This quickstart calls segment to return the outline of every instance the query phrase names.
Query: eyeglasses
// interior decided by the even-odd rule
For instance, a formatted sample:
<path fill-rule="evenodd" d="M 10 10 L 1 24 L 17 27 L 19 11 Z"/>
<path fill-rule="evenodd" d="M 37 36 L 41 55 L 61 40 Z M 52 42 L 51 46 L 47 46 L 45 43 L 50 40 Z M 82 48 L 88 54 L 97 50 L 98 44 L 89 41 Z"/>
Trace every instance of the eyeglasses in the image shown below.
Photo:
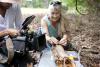
<path fill-rule="evenodd" d="M 61 5 L 62 2 L 56 1 L 54 1 L 49 4 L 51 5 Z"/>

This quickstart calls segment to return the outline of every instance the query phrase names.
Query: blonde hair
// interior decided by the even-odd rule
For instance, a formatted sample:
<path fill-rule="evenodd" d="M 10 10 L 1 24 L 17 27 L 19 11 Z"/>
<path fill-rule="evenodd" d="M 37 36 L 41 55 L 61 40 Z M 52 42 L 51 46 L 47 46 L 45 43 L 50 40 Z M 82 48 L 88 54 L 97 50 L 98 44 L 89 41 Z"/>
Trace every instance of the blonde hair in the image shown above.
<path fill-rule="evenodd" d="M 50 2 L 48 9 L 48 10 L 47 14 L 51 13 L 51 11 L 56 9 L 56 10 L 61 12 L 61 8 L 62 8 L 61 2 L 55 1 L 51 1 L 53 2 Z"/>

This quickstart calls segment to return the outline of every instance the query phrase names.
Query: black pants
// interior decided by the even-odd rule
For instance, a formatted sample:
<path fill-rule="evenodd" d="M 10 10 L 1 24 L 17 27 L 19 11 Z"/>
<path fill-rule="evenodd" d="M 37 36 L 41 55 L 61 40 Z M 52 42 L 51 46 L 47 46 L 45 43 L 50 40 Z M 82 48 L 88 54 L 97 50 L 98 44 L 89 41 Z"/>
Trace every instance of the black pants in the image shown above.
<path fill-rule="evenodd" d="M 14 65 L 14 67 L 27 67 L 27 64 L 33 63 L 33 59 L 32 58 L 29 54 L 29 53 L 22 54 L 16 53 L 15 54 L 13 60 L 11 64 L 12 65 Z"/>
<path fill-rule="evenodd" d="M 63 46 L 64 50 L 71 51 L 75 50 L 75 49 L 71 43 L 67 43 L 66 46 Z"/>
<path fill-rule="evenodd" d="M 0 64 L 0 67 L 11 67 L 9 65 L 5 63 L 6 64 Z"/>

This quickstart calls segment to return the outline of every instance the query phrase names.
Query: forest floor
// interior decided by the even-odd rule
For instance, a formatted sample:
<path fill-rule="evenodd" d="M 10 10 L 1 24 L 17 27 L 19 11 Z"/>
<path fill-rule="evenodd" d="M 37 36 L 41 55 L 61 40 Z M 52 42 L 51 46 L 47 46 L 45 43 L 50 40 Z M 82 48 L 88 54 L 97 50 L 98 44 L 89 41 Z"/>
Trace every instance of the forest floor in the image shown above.
<path fill-rule="evenodd" d="M 76 47 L 76 49 L 81 50 L 80 54 L 81 58 L 81 61 L 84 66 L 85 67 L 100 67 L 100 22 L 99 24 L 100 20 L 97 16 L 90 15 L 80 16 L 76 16 L 72 14 L 73 15 L 67 15 L 69 16 L 69 20 L 71 20 L 71 27 L 72 31 L 71 29 L 72 34 L 71 32 L 72 38 L 72 42 Z"/>
<path fill-rule="evenodd" d="M 100 67 L 100 19 L 96 16 L 88 15 L 84 15 L 78 16 L 74 14 L 71 14 L 67 15 L 67 17 L 70 23 L 71 23 L 70 27 L 71 25 L 71 29 L 72 41 L 71 40 L 72 44 L 74 44 L 77 50 L 81 50 L 80 55 L 81 59 L 81 63 L 85 66 L 83 67 Z M 43 12 L 45 13 L 45 9 L 43 10 L 37 9 L 39 10 L 35 9 L 36 10 L 27 9 L 26 12 L 28 14 L 33 14 L 37 15 L 35 14 Z M 23 9 L 22 12 L 24 12 L 23 14 L 25 14 L 25 11 L 24 13 L 25 9 Z M 23 16 L 25 17 L 27 15 Z"/>

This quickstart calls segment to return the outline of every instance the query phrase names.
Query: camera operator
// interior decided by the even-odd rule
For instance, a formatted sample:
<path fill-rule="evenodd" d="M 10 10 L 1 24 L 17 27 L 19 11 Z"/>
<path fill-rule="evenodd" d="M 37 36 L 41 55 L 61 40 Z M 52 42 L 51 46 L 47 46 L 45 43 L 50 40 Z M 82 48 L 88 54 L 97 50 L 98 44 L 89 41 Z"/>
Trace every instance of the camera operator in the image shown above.
<path fill-rule="evenodd" d="M 7 36 L 8 35 L 12 37 L 18 35 L 19 35 L 19 33 L 18 29 L 20 29 L 22 24 L 22 16 L 19 4 L 18 3 L 20 2 L 17 2 L 21 0 L 0 0 L 0 43 L 2 41 L 2 37 Z M 16 59 L 17 59 L 15 56 L 11 64 L 14 65 L 12 64 L 16 64 L 21 63 L 19 64 L 24 63 L 26 62 L 26 58 L 24 58 L 24 60 L 20 62 L 17 62 Z M 0 63 L 0 67 L 8 67 L 8 64 L 4 63 L 2 63 L 4 64 Z M 0 50 L 0 57 L 2 53 Z M 28 57 L 26 54 L 25 57 L 27 56 Z M 29 63 L 29 64 L 33 65 L 30 63 Z M 24 67 L 26 66 L 21 66 Z M 1 45 L 0 47 L 2 47 Z"/>
<path fill-rule="evenodd" d="M 17 2 L 18 1 L 12 0 L 0 0 L 0 41 L 2 37 L 3 39 L 3 37 L 8 35 L 13 37 L 14 36 L 18 35 L 19 34 L 18 30 L 21 26 L 22 20 L 22 16 L 20 8 Z M 1 66 L 0 65 L 0 67 L 1 67 Z"/>

